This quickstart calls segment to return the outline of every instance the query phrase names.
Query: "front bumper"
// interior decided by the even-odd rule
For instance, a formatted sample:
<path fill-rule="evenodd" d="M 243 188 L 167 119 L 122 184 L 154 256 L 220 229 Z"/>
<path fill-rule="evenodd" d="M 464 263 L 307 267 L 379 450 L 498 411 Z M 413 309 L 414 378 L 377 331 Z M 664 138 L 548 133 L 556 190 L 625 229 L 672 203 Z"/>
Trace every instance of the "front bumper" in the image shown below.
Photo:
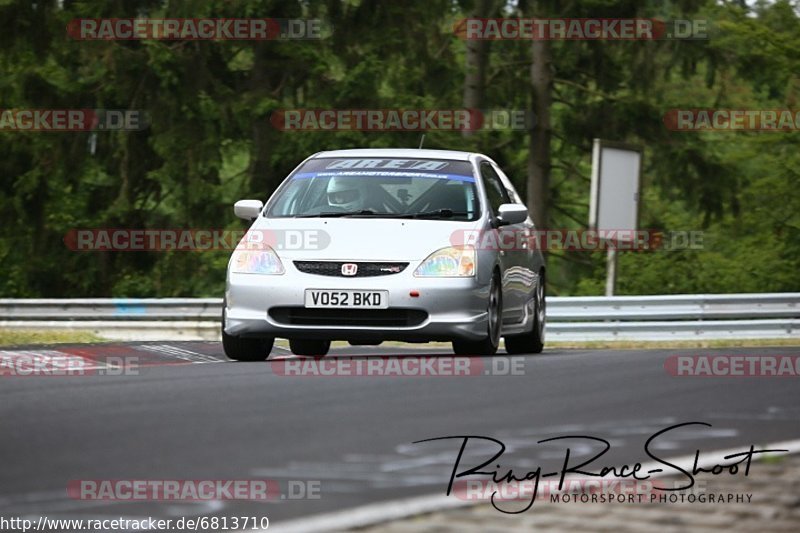
<path fill-rule="evenodd" d="M 284 275 L 228 274 L 224 325 L 225 333 L 233 336 L 366 341 L 394 340 L 412 342 L 449 341 L 454 339 L 479 340 L 487 336 L 487 320 L 488 284 L 481 284 L 477 278 L 419 278 L 413 276 L 413 269 L 409 268 L 400 273 L 382 276 L 354 278 L 315 275 L 299 272 L 289 261 Z M 308 316 L 301 320 L 296 319 L 300 314 L 309 315 L 309 310 L 303 310 L 305 289 L 330 289 L 385 290 L 389 291 L 389 309 L 351 313 L 345 309 L 335 309 L 331 325 L 324 324 L 319 317 L 329 312 L 317 313 L 311 321 Z M 359 324 L 359 316 L 373 319 L 379 315 L 387 320 L 377 320 L 380 325 L 371 325 L 375 320 L 365 320 Z M 409 296 L 411 291 L 418 291 L 419 297 Z M 343 316 L 353 325 L 343 325 Z M 407 317 L 406 321 L 394 319 L 401 316 Z"/>

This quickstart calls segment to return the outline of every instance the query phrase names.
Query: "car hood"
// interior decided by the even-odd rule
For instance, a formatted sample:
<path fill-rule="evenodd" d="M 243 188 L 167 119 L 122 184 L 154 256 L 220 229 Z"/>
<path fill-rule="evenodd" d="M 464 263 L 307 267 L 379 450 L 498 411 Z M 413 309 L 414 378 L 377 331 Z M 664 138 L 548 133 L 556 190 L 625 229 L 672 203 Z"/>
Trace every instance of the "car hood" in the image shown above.
<path fill-rule="evenodd" d="M 258 218 L 250 228 L 250 232 L 258 235 L 276 251 L 281 258 L 296 260 L 395 261 L 408 261 L 423 260 L 436 250 L 462 242 L 464 232 L 475 231 L 480 227 L 481 221 L 464 222 L 460 221 L 365 218 L 294 218 L 280 219 Z"/>

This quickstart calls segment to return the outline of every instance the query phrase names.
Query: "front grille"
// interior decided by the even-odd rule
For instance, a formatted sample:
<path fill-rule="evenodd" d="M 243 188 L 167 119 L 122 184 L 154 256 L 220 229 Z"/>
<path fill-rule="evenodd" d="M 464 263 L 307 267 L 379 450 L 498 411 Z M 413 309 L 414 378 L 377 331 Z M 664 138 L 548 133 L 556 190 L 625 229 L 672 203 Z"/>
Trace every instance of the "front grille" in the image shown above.
<path fill-rule="evenodd" d="M 277 322 L 290 325 L 315 326 L 343 326 L 366 327 L 411 327 L 419 325 L 427 319 L 428 315 L 426 311 L 414 309 L 340 309 L 342 308 L 328 309 L 296 307 L 276 307 L 269 310 L 271 317 Z"/>
<path fill-rule="evenodd" d="M 343 276 L 342 271 L 342 265 L 349 262 L 339 261 L 294 261 L 295 267 L 300 271 L 306 273 L 326 276 L 345 277 L 370 277 L 394 274 L 401 272 L 408 266 L 409 262 L 352 262 L 357 265 L 357 273 L 353 276 Z"/>

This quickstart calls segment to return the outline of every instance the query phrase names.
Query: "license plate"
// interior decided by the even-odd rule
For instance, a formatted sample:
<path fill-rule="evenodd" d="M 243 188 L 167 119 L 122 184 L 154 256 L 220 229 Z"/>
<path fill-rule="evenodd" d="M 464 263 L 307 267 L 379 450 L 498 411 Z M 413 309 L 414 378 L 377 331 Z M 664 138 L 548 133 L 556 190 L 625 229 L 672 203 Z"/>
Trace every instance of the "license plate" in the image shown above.
<path fill-rule="evenodd" d="M 325 290 L 309 289 L 305 291 L 305 308 L 374 308 L 379 309 L 388 308 L 389 304 L 388 299 L 388 291 L 382 290 Z"/>

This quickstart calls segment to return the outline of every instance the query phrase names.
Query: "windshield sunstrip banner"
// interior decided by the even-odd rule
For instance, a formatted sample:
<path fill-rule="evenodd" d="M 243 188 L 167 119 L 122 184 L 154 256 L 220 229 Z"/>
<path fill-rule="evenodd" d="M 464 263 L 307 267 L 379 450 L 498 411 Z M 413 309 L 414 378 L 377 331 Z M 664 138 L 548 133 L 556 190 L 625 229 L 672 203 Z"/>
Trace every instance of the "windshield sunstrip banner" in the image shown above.
<path fill-rule="evenodd" d="M 419 172 L 393 171 L 322 171 L 318 172 L 308 172 L 295 174 L 292 178 L 297 179 L 324 177 L 347 176 L 370 177 L 409 178 L 445 179 L 457 181 L 474 182 L 475 180 L 473 176 Z"/>
<path fill-rule="evenodd" d="M 422 159 L 366 158 L 320 158 L 307 161 L 299 171 L 291 178 L 327 177 L 344 175 L 353 176 L 376 177 L 424 178 L 449 179 L 474 182 L 472 163 L 465 161 Z"/>

